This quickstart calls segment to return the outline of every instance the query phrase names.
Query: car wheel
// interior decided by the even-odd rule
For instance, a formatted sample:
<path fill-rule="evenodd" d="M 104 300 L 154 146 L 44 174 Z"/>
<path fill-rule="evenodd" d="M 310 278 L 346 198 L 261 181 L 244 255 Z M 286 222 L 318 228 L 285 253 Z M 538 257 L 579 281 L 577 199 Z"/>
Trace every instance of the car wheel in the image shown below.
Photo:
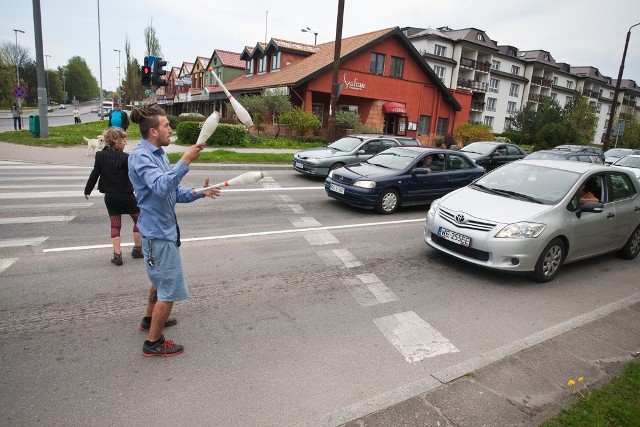
<path fill-rule="evenodd" d="M 551 241 L 543 250 L 534 268 L 533 277 L 537 282 L 542 283 L 552 280 L 560 269 L 565 257 L 565 246 L 562 240 L 558 238 Z"/>
<path fill-rule="evenodd" d="M 342 167 L 346 165 L 343 163 L 334 163 L 329 169 L 329 171 L 333 171 L 334 170 Z"/>
<path fill-rule="evenodd" d="M 388 189 L 383 191 L 378 200 L 375 207 L 377 212 L 381 214 L 391 214 L 396 211 L 399 205 L 399 196 L 398 192 L 394 189 Z"/>
<path fill-rule="evenodd" d="M 636 257 L 640 251 L 640 226 L 638 226 L 633 232 L 621 250 L 617 253 L 619 257 L 630 260 Z"/>

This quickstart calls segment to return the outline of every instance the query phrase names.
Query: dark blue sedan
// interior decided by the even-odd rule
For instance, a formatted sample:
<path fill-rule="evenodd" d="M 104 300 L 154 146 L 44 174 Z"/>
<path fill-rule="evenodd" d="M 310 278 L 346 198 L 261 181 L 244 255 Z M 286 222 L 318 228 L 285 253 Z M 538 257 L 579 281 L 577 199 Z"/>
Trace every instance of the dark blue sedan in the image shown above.
<path fill-rule="evenodd" d="M 428 204 L 432 201 L 458 188 L 465 186 L 484 174 L 486 171 L 462 152 L 418 146 L 392 147 L 363 162 L 349 165 L 331 171 L 325 181 L 325 190 L 329 196 L 352 206 L 369 209 L 373 209 L 382 214 L 391 214 L 401 206 Z"/>

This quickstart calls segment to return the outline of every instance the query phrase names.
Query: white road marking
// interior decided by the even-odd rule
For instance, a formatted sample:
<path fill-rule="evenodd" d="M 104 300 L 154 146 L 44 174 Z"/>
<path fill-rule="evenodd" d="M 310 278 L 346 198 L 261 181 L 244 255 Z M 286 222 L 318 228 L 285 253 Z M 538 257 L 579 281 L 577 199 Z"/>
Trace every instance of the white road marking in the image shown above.
<path fill-rule="evenodd" d="M 0 205 L 0 210 L 23 209 L 36 209 L 67 208 L 83 208 L 92 206 L 94 202 L 86 202 L 84 203 L 62 203 L 40 204 L 33 204 L 11 205 Z"/>
<path fill-rule="evenodd" d="M 58 198 L 69 197 L 84 198 L 83 193 L 83 189 L 79 189 L 75 191 L 62 191 L 40 192 L 30 192 L 8 193 L 0 193 L 0 199 L 21 199 L 44 198 Z M 103 193 L 96 192 L 92 193 L 92 197 L 104 197 Z"/>
<path fill-rule="evenodd" d="M 279 197 L 282 201 L 283 202 L 289 204 L 289 203 L 293 203 L 294 201 L 293 197 L 289 195 L 285 194 L 281 195 L 279 195 Z"/>
<path fill-rule="evenodd" d="M 0 167 L 0 171 L 5 171 L 28 170 L 36 170 L 41 171 L 53 169 L 56 170 L 91 169 L 93 168 L 90 166 L 76 166 L 54 165 L 47 165 L 41 164 L 35 165 L 31 164 L 27 165 L 10 165 L 2 164 Z"/>
<path fill-rule="evenodd" d="M 4 218 L 0 218 L 0 225 L 15 224 L 30 224 L 34 223 L 55 222 L 68 222 L 74 219 L 76 216 L 41 216 L 37 217 L 24 217 Z"/>
<path fill-rule="evenodd" d="M 208 236 L 192 238 L 181 238 L 181 243 L 214 240 L 228 240 L 248 237 L 265 236 L 299 233 L 304 233 L 312 231 L 325 230 L 333 230 L 354 228 L 371 227 L 419 222 L 424 223 L 424 218 L 418 219 L 392 221 L 387 221 L 368 223 L 330 226 L 315 228 L 291 229 L 274 231 L 258 232 L 236 234 L 215 236 Z M 63 247 L 44 249 L 43 252 L 58 252 L 106 248 L 112 245 L 92 245 L 72 247 Z M 124 244 L 123 242 L 122 246 L 130 246 L 133 244 Z"/>
<path fill-rule="evenodd" d="M 413 311 L 409 311 L 375 319 L 373 320 L 376 325 L 385 336 L 404 356 L 407 362 L 417 362 L 423 359 L 443 354 L 460 352 L 455 346 L 430 325 L 422 319 Z"/>
<path fill-rule="evenodd" d="M 398 298 L 383 282 L 379 280 L 375 274 L 369 273 L 365 274 L 357 275 L 356 278 L 349 278 L 343 279 L 343 283 L 346 285 L 348 290 L 359 304 L 364 307 L 387 303 L 398 300 Z"/>
<path fill-rule="evenodd" d="M 277 183 L 264 183 L 262 185 L 264 189 L 281 189 L 282 187 Z"/>
<path fill-rule="evenodd" d="M 290 211 L 297 214 L 302 214 L 307 212 L 304 209 L 301 205 L 295 203 L 291 203 L 291 204 L 282 205 L 278 205 L 278 208 L 282 211 Z"/>
<path fill-rule="evenodd" d="M 6 185 L 0 185 L 0 189 L 20 189 L 18 188 L 32 189 L 34 188 L 41 189 L 44 187 L 42 184 L 10 184 Z M 55 188 L 77 188 L 81 193 L 84 189 L 84 185 L 78 184 L 55 184 Z"/>
<path fill-rule="evenodd" d="M 335 244 L 340 243 L 338 239 L 333 236 L 328 230 L 313 230 L 315 231 L 310 231 L 304 234 L 305 239 L 312 245 L 316 246 L 321 245 Z"/>
<path fill-rule="evenodd" d="M 296 227 L 312 227 L 321 226 L 321 223 L 320 223 L 312 217 L 296 217 L 294 218 L 289 218 L 290 222 Z"/>
<path fill-rule="evenodd" d="M 0 273 L 2 273 L 4 271 L 19 259 L 17 258 L 10 258 L 6 259 L 0 259 Z"/>
<path fill-rule="evenodd" d="M 19 177 L 15 176 L 8 177 L 0 174 L 0 181 L 39 181 L 69 181 L 74 180 L 82 183 L 84 189 L 84 184 L 88 178 L 88 177 L 84 175 L 74 176 L 23 176 Z"/>
<path fill-rule="evenodd" d="M 352 268 L 357 267 L 363 264 L 355 258 L 348 250 L 344 249 L 336 249 L 334 250 L 320 251 L 316 252 L 317 254 L 323 261 L 328 267 L 341 268 Z"/>
<path fill-rule="evenodd" d="M 13 247 L 32 246 L 36 246 L 42 243 L 49 238 L 48 236 L 46 237 L 38 237 L 19 239 L 14 239 L 0 240 L 0 248 Z"/>

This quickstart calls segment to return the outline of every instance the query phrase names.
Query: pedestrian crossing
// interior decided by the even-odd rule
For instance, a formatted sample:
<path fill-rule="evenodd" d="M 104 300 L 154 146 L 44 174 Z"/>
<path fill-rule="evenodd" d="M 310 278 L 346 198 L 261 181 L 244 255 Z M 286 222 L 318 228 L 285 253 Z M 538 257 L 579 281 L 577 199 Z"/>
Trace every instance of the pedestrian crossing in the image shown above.
<path fill-rule="evenodd" d="M 0 274 L 6 274 L 20 258 L 15 258 L 17 248 L 38 247 L 44 244 L 51 237 L 42 233 L 51 224 L 69 224 L 76 218 L 77 211 L 94 206 L 95 200 L 86 201 L 82 195 L 91 168 L 77 166 L 47 165 L 23 162 L 0 161 Z M 103 195 L 94 190 L 93 196 Z"/>

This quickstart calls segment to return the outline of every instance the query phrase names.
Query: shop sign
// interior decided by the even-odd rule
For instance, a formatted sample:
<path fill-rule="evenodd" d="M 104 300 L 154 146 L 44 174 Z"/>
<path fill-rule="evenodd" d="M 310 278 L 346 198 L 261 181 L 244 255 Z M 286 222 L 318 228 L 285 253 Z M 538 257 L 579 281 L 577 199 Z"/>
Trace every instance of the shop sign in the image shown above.
<path fill-rule="evenodd" d="M 347 73 L 343 73 L 343 80 L 345 88 L 348 89 L 360 91 L 364 90 L 366 88 L 366 84 L 364 83 L 358 82 L 358 81 L 357 77 L 352 80 L 348 80 Z"/>

